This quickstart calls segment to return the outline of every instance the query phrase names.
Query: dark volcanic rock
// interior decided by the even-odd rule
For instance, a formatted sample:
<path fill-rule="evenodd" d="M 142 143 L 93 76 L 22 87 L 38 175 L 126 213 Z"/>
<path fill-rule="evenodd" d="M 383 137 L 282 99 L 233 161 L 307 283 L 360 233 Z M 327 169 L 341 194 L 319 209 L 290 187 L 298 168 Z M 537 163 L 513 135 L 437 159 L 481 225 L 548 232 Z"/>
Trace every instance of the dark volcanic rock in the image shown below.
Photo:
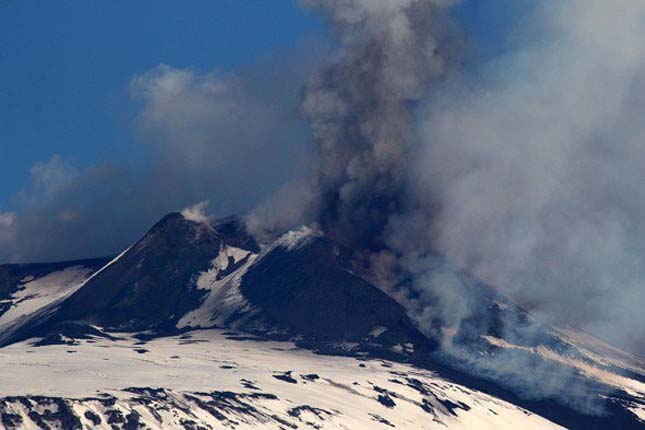
<path fill-rule="evenodd" d="M 273 375 L 271 375 L 275 378 L 282 381 L 294 384 L 298 383 L 296 379 L 295 379 L 291 376 L 292 372 L 293 371 L 289 371 L 281 374 Z"/>
<path fill-rule="evenodd" d="M 59 305 L 55 312 L 51 312 L 48 318 L 39 318 L 29 323 L 4 343 L 9 343 L 36 336 L 54 339 L 60 333 L 59 326 L 70 321 L 101 326 L 109 330 L 137 331 L 154 330 L 159 333 L 176 331 L 175 324 L 184 314 L 200 305 L 204 292 L 197 289 L 195 283 L 197 275 L 209 268 L 212 260 L 219 254 L 221 246 L 226 244 L 255 252 L 259 250 L 258 245 L 246 232 L 237 218 L 226 218 L 212 225 L 193 222 L 186 219 L 179 213 L 172 213 L 163 218 L 140 240 L 115 262 L 102 270 L 82 287 Z"/>
<path fill-rule="evenodd" d="M 176 212 L 163 217 L 148 233 L 117 260 L 99 272 L 82 287 L 42 318 L 35 318 L 3 342 L 9 343 L 35 336 L 43 338 L 42 344 L 59 343 L 63 334 L 66 338 L 77 339 L 74 330 L 79 327 L 99 326 L 108 331 L 146 331 L 150 337 L 177 332 L 176 323 L 188 312 L 200 306 L 207 291 L 197 288 L 196 281 L 200 274 L 208 270 L 224 245 L 240 248 L 255 254 L 260 253 L 260 248 L 237 218 L 227 218 L 212 224 L 192 222 Z M 244 315 L 234 315 L 231 319 L 240 329 L 265 335 L 279 333 L 287 337 L 298 337 L 304 345 L 316 344 L 316 350 L 343 353 L 343 342 L 379 345 L 386 352 L 391 346 L 412 343 L 416 349 L 431 350 L 437 345 L 417 331 L 402 305 L 350 270 L 352 251 L 325 237 L 313 237 L 298 247 L 275 246 L 257 260 L 242 277 L 240 290 L 245 300 L 258 311 L 249 319 Z M 248 257 L 239 261 L 232 261 L 218 273 L 219 279 L 238 269 L 247 261 Z M 387 329 L 376 338 L 369 334 L 378 326 Z M 79 336 L 86 337 L 82 331 Z"/>
<path fill-rule="evenodd" d="M 262 310 L 263 317 L 273 326 L 284 328 L 293 334 L 321 341 L 363 341 L 369 339 L 371 331 L 376 327 L 388 328 L 378 339 L 378 343 L 395 344 L 406 342 L 431 346 L 431 342 L 419 333 L 401 305 L 374 286 L 347 269 L 351 254 L 350 250 L 325 237 L 317 237 L 294 249 L 278 246 L 268 253 L 243 276 L 241 286 L 242 294 L 248 301 Z"/>
<path fill-rule="evenodd" d="M 77 343 L 76 339 L 83 339 L 102 338 L 112 340 L 117 340 L 118 338 L 110 335 L 90 325 L 81 322 L 65 321 L 52 326 L 47 335 L 33 344 L 34 346 L 58 345 L 63 344 L 72 345 Z"/>
<path fill-rule="evenodd" d="M 96 426 L 100 424 L 101 424 L 102 421 L 100 417 L 96 414 L 88 410 L 84 412 L 84 417 L 89 420 L 92 424 Z"/>
<path fill-rule="evenodd" d="M 382 357 L 412 361 L 416 366 L 433 370 L 447 379 L 486 392 L 537 413 L 571 429 L 642 429 L 642 425 L 625 406 L 640 400 L 596 382 L 577 372 L 563 373 L 559 381 L 564 388 L 574 387 L 595 393 L 609 393 L 603 399 L 604 415 L 587 415 L 557 400 L 524 398 L 517 392 L 531 392 L 532 385 L 521 386 L 520 374 L 487 375 L 485 367 L 478 372 L 471 360 L 443 356 L 435 351 L 436 341 L 421 334 L 399 303 L 357 274 L 351 250 L 326 237 L 313 235 L 295 244 L 276 244 L 262 250 L 237 218 L 227 218 L 211 225 L 189 221 L 176 212 L 163 218 L 135 245 L 64 301 L 52 304 L 30 320 L 3 343 L 35 337 L 42 338 L 33 345 L 76 344 L 77 340 L 98 337 L 113 339 L 105 330 L 144 331 L 136 335 L 142 342 L 160 335 L 177 332 L 176 323 L 188 312 L 202 305 L 207 290 L 197 289 L 196 278 L 210 267 L 224 244 L 252 252 L 238 260 L 229 256 L 227 267 L 220 267 L 216 280 L 223 280 L 244 266 L 239 276 L 242 307 L 228 321 L 231 331 L 227 338 L 252 343 L 275 336 L 294 339 L 298 346 L 324 353 Z M 462 273 L 465 295 L 475 302 L 470 316 L 462 321 L 453 340 L 455 349 L 466 352 L 465 357 L 498 357 L 524 364 L 520 369 L 539 370 L 546 375 L 560 375 L 560 365 L 530 352 L 539 345 L 576 360 L 589 361 L 549 328 L 531 319 L 528 313 L 489 287 Z M 320 420 L 332 413 L 304 405 L 289 409 L 288 416 L 281 418 L 255 404 L 255 400 L 274 400 L 277 396 L 261 391 L 251 380 L 239 379 L 243 387 L 252 393 L 219 392 L 186 394 L 177 410 L 201 409 L 231 428 L 247 422 L 276 423 L 283 428 L 297 428 L 302 417 L 315 416 Z M 69 400 L 33 396 L 0 399 L 0 428 L 21 428 L 23 418 L 2 407 L 10 402 L 30 407 L 29 418 L 41 428 L 79 428 L 81 417 L 76 416 Z M 106 409 L 101 416 L 85 413 L 84 418 L 96 425 L 109 423 L 113 428 L 142 429 L 144 416 L 161 422 L 157 407 L 175 402 L 162 388 L 129 388 L 131 406 L 146 405 L 150 414 L 141 415 L 133 410 L 114 407 L 118 399 L 106 397 L 99 400 Z M 15 294 L 25 276 L 37 277 L 78 265 L 97 270 L 108 261 L 100 259 L 56 264 L 0 266 L 0 300 Z M 435 399 L 434 388 L 412 377 L 392 372 L 393 382 L 417 391 L 423 398 L 417 406 L 431 415 L 442 409 L 452 416 L 471 408 L 466 403 Z M 406 400 L 397 393 L 375 386 L 377 407 L 395 408 Z M 315 374 L 302 374 L 298 381 L 290 371 L 272 376 L 288 384 L 320 384 L 326 380 Z M 505 350 L 481 336 L 500 338 L 526 349 Z M 181 419 L 183 428 L 202 429 L 195 416 Z M 206 341 L 183 336 L 180 346 Z M 598 364 L 599 368 L 629 374 L 627 370 Z M 237 284 L 223 282 L 217 286 L 235 286 L 227 293 L 238 294 Z M 378 424 L 393 425 L 376 414 L 371 416 Z M 215 314 L 228 304 L 216 302 L 211 311 Z M 146 354 L 147 348 L 133 349 L 133 353 Z M 220 367 L 233 369 L 229 363 Z M 5 311 L 0 303 L 0 315 Z"/>
<path fill-rule="evenodd" d="M 105 327 L 126 330 L 142 330 L 160 327 L 174 322 L 190 310 L 199 306 L 203 293 L 195 288 L 195 275 L 209 268 L 211 260 L 218 255 L 223 243 L 256 251 L 257 246 L 251 237 L 244 233 L 238 221 L 232 218 L 222 221 L 213 227 L 187 220 L 181 214 L 172 213 L 162 219 L 120 259 L 89 282 L 66 301 L 58 314 L 58 318 L 73 320 L 83 319 Z"/>

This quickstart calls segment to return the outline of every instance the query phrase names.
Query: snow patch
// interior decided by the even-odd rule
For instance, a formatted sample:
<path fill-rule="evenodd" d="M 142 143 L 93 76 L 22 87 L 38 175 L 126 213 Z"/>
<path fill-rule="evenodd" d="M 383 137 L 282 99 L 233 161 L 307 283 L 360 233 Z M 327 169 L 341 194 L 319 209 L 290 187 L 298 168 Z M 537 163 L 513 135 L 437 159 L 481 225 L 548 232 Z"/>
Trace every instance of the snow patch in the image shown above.
<path fill-rule="evenodd" d="M 8 339 L 18 328 L 31 319 L 43 317 L 54 310 L 57 305 L 86 284 L 104 270 L 112 265 L 128 252 L 128 248 L 100 269 L 89 276 L 92 270 L 82 266 L 69 267 L 61 271 L 54 272 L 40 278 L 31 280 L 21 286 L 20 290 L 13 294 L 12 298 L 3 302 L 12 302 L 12 307 L 0 316 L 0 342 Z M 25 280 L 30 278 L 26 276 Z"/>
<path fill-rule="evenodd" d="M 20 286 L 18 291 L 13 294 L 9 299 L 0 301 L 4 303 L 11 303 L 11 307 L 4 313 L 0 317 L 0 330 L 2 330 L 7 326 L 19 318 L 26 316 L 51 303 L 62 298 L 66 297 L 81 286 L 91 271 L 91 269 L 81 266 L 74 266 L 63 270 L 54 272 L 34 280 L 33 278 Z"/>
<path fill-rule="evenodd" d="M 305 422 L 314 422 L 319 429 L 366 429 L 385 428 L 378 423 L 389 422 L 398 429 L 419 429 L 422 422 L 435 428 L 493 430 L 556 430 L 562 427 L 516 406 L 486 394 L 447 380 L 430 371 L 416 368 L 408 364 L 366 359 L 359 366 L 353 357 L 325 356 L 297 348 L 290 342 L 259 342 L 228 339 L 225 330 L 195 331 L 178 336 L 153 339 L 146 344 L 147 353 L 143 356 L 134 351 L 139 340 L 128 334 L 119 334 L 119 340 L 93 339 L 93 343 L 80 340 L 72 357 L 67 353 L 69 346 L 55 345 L 33 348 L 26 342 L 0 349 L 0 401 L 15 395 L 45 395 L 66 397 L 77 412 L 92 411 L 106 422 L 109 410 L 119 410 L 125 415 L 136 409 L 147 428 L 185 428 L 179 425 L 180 418 L 190 419 L 205 428 L 224 428 L 231 420 L 240 423 L 239 428 L 251 429 L 310 428 Z M 49 408 L 35 401 L 24 404 L 18 400 L 9 400 L 9 409 L 27 419 L 34 408 L 43 413 Z M 219 401 L 209 396 L 226 393 L 227 404 L 233 402 L 242 408 L 217 408 L 220 418 L 215 418 L 203 405 Z M 128 387 L 155 387 L 160 394 L 142 392 L 151 407 L 147 408 Z M 109 393 L 115 400 L 112 406 L 99 403 L 97 393 Z M 385 407 L 379 399 L 385 396 L 395 403 L 395 407 Z M 296 383 L 275 378 L 275 374 L 288 374 Z M 89 421 L 83 420 L 85 428 L 94 428 Z M 316 379 L 303 377 L 316 374 Z"/>
<path fill-rule="evenodd" d="M 628 408 L 634 415 L 636 415 L 639 420 L 645 423 L 645 407 L 641 406 L 637 406 Z"/>
<path fill-rule="evenodd" d="M 229 259 L 233 259 L 233 264 L 236 264 L 245 258 L 251 253 L 250 251 L 231 246 L 225 245 L 224 244 L 220 247 L 220 251 L 218 255 L 212 262 L 210 271 L 217 271 L 219 274 L 219 271 L 228 269 L 229 264 Z"/>
<path fill-rule="evenodd" d="M 196 327 L 205 328 L 224 325 L 233 315 L 248 314 L 253 314 L 253 309 L 243 297 L 240 290 L 241 278 L 256 259 L 256 255 L 246 250 L 222 244 L 218 256 L 212 261 L 210 269 L 200 274 L 196 282 L 198 288 L 209 292 L 200 307 L 187 313 L 177 323 L 177 328 Z M 244 264 L 224 276 L 220 274 L 229 268 L 229 264 L 237 264 L 246 259 Z"/>
<path fill-rule="evenodd" d="M 387 328 L 382 326 L 377 326 L 373 328 L 369 334 L 374 338 L 377 338 L 387 331 Z"/>

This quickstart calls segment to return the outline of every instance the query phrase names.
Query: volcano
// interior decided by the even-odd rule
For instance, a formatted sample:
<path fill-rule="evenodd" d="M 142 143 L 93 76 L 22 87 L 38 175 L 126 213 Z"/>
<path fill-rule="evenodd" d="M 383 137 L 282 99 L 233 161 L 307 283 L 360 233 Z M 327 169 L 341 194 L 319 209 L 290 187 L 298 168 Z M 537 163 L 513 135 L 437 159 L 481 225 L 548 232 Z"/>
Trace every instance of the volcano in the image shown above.
<path fill-rule="evenodd" d="M 574 329 L 547 326 L 492 287 L 455 270 L 478 294 L 474 313 L 451 334 L 452 348 L 445 350 L 446 329 L 438 318 L 432 328 L 423 327 L 406 301 L 361 272 L 357 252 L 307 225 L 267 241 L 252 236 L 238 216 L 212 221 L 186 219 L 181 213 L 170 213 L 153 226 L 140 240 L 114 258 L 48 264 L 0 265 L 0 429 L 147 429 L 286 428 L 531 429 L 645 429 L 645 362 Z M 510 361 L 523 363 L 526 372 L 540 374 L 534 379 L 502 367 Z M 555 377 L 565 389 L 542 395 Z"/>

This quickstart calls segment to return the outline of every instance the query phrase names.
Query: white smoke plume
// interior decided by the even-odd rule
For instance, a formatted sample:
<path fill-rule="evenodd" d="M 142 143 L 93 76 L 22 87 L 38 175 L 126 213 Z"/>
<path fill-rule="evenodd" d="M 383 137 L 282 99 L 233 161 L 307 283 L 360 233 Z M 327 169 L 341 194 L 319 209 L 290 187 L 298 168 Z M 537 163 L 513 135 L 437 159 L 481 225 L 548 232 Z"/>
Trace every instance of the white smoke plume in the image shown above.
<path fill-rule="evenodd" d="M 328 231 L 351 244 L 370 242 L 387 227 L 387 247 L 403 255 L 437 250 L 457 264 L 485 280 L 510 289 L 526 305 L 545 312 L 557 310 L 567 321 L 595 328 L 621 320 L 639 330 L 623 330 L 640 335 L 645 331 L 639 309 L 643 302 L 642 259 L 645 249 L 640 226 L 644 208 L 642 126 L 645 50 L 637 41 L 645 34 L 644 7 L 636 2 L 577 1 L 538 8 L 531 17 L 534 26 L 515 50 L 480 67 L 478 73 L 436 82 L 455 60 L 455 45 L 445 41 L 454 35 L 446 15 L 453 1 L 339 1 L 305 1 L 325 12 L 340 34 L 339 56 L 318 71 L 306 88 L 302 107 L 311 122 L 319 155 L 314 181 L 321 198 L 321 222 Z M 426 105 L 419 116 L 414 111 L 419 101 Z"/>
<path fill-rule="evenodd" d="M 479 76 L 459 79 L 443 88 L 441 96 L 428 101 L 421 127 L 421 142 L 414 169 L 415 192 L 424 208 L 432 208 L 431 218 L 415 215 L 399 225 L 410 230 L 407 235 L 423 235 L 439 251 L 480 278 L 513 294 L 521 303 L 553 322 L 577 325 L 624 347 L 643 353 L 645 333 L 645 238 L 643 234 L 645 137 L 645 47 L 638 41 L 645 37 L 645 4 L 626 0 L 612 2 L 579 0 L 542 6 L 531 19 L 535 27 L 523 37 L 525 42 L 508 54 L 494 60 Z"/>
<path fill-rule="evenodd" d="M 210 218 L 207 213 L 207 208 L 209 204 L 209 200 L 205 200 L 185 208 L 181 211 L 181 215 L 187 220 L 200 224 L 209 224 Z"/>
<path fill-rule="evenodd" d="M 545 321 L 577 325 L 633 349 L 642 348 L 645 329 L 644 241 L 642 228 L 645 206 L 643 131 L 645 58 L 645 6 L 638 2 L 575 1 L 540 5 L 526 21 L 532 23 L 509 52 L 460 75 L 453 69 L 462 46 L 448 13 L 455 2 L 426 0 L 376 1 L 369 0 L 305 1 L 326 13 L 341 42 L 337 57 L 318 70 L 305 89 L 302 108 L 310 122 L 318 154 L 313 180 L 319 224 L 328 234 L 351 246 L 370 251 L 371 274 L 378 282 L 407 307 L 424 332 L 434 335 L 438 325 L 443 325 L 444 346 L 450 351 L 451 337 L 481 315 L 487 292 L 461 273 L 468 273 L 501 288 Z M 583 387 L 574 385 L 572 374 L 541 380 L 526 375 L 527 361 L 514 353 L 487 360 L 464 359 L 483 373 L 518 382 L 518 389 L 534 397 L 556 397 L 587 411 L 598 409 Z M 507 332 L 529 343 L 541 335 L 539 322 L 506 321 Z"/>

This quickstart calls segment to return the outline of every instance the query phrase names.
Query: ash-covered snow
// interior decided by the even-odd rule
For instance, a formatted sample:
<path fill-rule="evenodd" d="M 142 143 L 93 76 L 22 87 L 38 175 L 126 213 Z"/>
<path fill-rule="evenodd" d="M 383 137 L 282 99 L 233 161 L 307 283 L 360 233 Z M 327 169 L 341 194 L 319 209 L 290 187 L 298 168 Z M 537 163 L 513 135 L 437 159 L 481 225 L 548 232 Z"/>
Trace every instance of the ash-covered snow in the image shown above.
<path fill-rule="evenodd" d="M 492 345 L 505 349 L 522 350 L 532 354 L 538 355 L 547 360 L 558 363 L 563 366 L 574 368 L 589 377 L 598 380 L 598 381 L 624 390 L 633 396 L 641 398 L 645 403 L 645 383 L 612 372 L 600 366 L 600 364 L 609 365 L 616 365 L 620 362 L 612 362 L 611 358 L 607 357 L 603 358 L 601 362 L 595 362 L 589 357 L 585 360 L 564 355 L 543 346 L 530 347 L 515 345 L 504 340 L 490 336 L 481 336 Z M 580 351 L 584 354 L 584 350 Z"/>

